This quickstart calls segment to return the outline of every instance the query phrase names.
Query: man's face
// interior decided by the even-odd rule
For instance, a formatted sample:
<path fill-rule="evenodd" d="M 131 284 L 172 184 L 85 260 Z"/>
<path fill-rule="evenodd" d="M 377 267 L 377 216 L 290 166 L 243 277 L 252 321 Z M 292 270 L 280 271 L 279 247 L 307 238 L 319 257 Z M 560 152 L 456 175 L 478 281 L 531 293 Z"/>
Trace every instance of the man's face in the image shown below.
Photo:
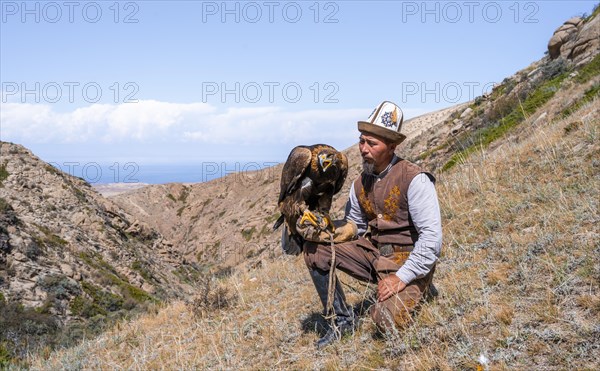
<path fill-rule="evenodd" d="M 378 173 L 384 170 L 390 162 L 393 156 L 396 145 L 387 143 L 378 137 L 368 134 L 363 133 L 359 138 L 359 148 L 365 167 L 364 171 L 371 172 L 367 170 L 373 170 Z"/>

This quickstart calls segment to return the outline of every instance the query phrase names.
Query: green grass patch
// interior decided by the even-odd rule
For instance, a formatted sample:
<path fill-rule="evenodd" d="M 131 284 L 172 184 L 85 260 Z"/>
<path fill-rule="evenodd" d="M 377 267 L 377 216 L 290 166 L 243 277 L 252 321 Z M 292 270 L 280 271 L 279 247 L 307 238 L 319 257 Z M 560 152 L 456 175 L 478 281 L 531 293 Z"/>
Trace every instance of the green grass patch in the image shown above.
<path fill-rule="evenodd" d="M 122 295 L 124 296 L 125 300 L 130 299 L 137 303 L 141 303 L 147 301 L 155 303 L 160 301 L 143 290 L 132 285 L 125 280 L 121 278 L 117 275 L 111 274 L 107 274 L 107 278 L 111 281 L 113 285 L 118 286 Z"/>
<path fill-rule="evenodd" d="M 82 286 L 83 290 L 92 298 L 94 304 L 101 308 L 104 313 L 101 314 L 105 314 L 108 312 L 113 312 L 119 310 L 123 307 L 123 298 L 120 296 L 101 289 L 101 288 L 89 282 L 83 281 Z"/>
<path fill-rule="evenodd" d="M 0 302 L 0 369 L 27 369 L 24 359 L 27 354 L 32 354 L 46 347 L 52 348 L 60 343 L 60 324 L 57 317 L 51 314 L 42 312 L 32 308 L 27 308 L 17 302 Z"/>
<path fill-rule="evenodd" d="M 126 297 L 128 297 L 139 303 L 146 302 L 150 302 L 157 303 L 160 301 L 155 298 L 143 290 L 128 283 L 122 281 L 121 286 L 122 293 L 124 291 Z"/>
<path fill-rule="evenodd" d="M 82 252 L 78 255 L 82 260 L 92 267 L 96 268 L 102 275 L 104 279 L 105 279 L 113 285 L 118 287 L 125 301 L 129 299 L 137 303 L 148 302 L 158 303 L 160 301 L 142 290 L 132 285 L 116 271 L 116 269 L 104 260 L 100 254 L 92 252 Z M 149 271 L 144 274 L 151 278 L 151 276 Z M 142 266 L 140 261 L 140 270 Z"/>
<path fill-rule="evenodd" d="M 493 101 L 497 100 L 499 97 L 503 96 L 506 90 L 506 84 L 508 80 L 506 78 L 501 84 L 493 88 L 490 94 L 490 99 Z"/>
<path fill-rule="evenodd" d="M 569 75 L 565 72 L 544 83 L 527 96 L 524 102 L 517 102 L 517 104 L 507 116 L 503 117 L 497 125 L 485 127 L 475 131 L 471 136 L 473 143 L 465 148 L 454 154 L 447 163 L 443 166 L 442 171 L 447 171 L 459 163 L 463 162 L 467 157 L 478 149 L 487 147 L 496 140 L 502 137 L 509 131 L 525 120 L 529 116 L 553 97 L 560 87 L 561 82 Z"/>
<path fill-rule="evenodd" d="M 446 142 L 442 144 L 437 146 L 434 148 L 426 151 L 420 154 L 418 157 L 419 160 L 423 160 L 430 156 L 434 153 L 438 151 L 442 150 L 448 146 L 448 142 Z"/>
<path fill-rule="evenodd" d="M 279 213 L 268 216 L 268 217 L 265 218 L 265 221 L 268 223 L 273 223 L 279 218 L 281 214 Z"/>
<path fill-rule="evenodd" d="M 578 83 L 583 83 L 588 81 L 594 77 L 600 74 L 600 54 L 598 54 L 587 64 L 580 69 L 577 76 L 575 76 L 574 81 Z"/>
<path fill-rule="evenodd" d="M 10 174 L 9 173 L 6 169 L 6 164 L 2 164 L 1 166 L 0 164 L 0 187 L 4 186 L 2 182 L 6 179 L 7 179 Z"/>
<path fill-rule="evenodd" d="M 187 265 L 182 265 L 173 271 L 173 274 L 179 278 L 181 282 L 191 284 L 193 285 L 201 282 L 202 278 L 207 272 L 203 272 L 191 266 Z"/>
<path fill-rule="evenodd" d="M 85 193 L 75 185 L 71 183 L 70 182 L 70 186 L 71 190 L 75 196 L 80 202 L 85 203 L 87 202 L 87 199 Z"/>
<path fill-rule="evenodd" d="M 40 225 L 34 223 L 34 225 L 45 235 L 41 238 L 35 238 L 36 242 L 44 246 L 51 247 L 58 247 L 58 248 L 66 246 L 68 242 L 60 237 L 52 233 L 47 227 Z"/>
<path fill-rule="evenodd" d="M 262 226 L 261 231 L 260 231 L 258 236 L 260 237 L 262 236 L 266 236 L 270 235 L 272 231 L 271 230 L 271 226 L 267 224 L 266 224 Z"/>
<path fill-rule="evenodd" d="M 184 203 L 185 203 L 189 195 L 189 190 L 188 188 L 184 186 L 182 191 L 178 199 L 180 201 Z"/>
<path fill-rule="evenodd" d="M 584 105 L 590 102 L 600 94 L 600 84 L 596 84 L 591 88 L 587 90 L 581 98 L 574 102 L 566 108 L 562 110 L 558 117 L 562 119 L 566 118 L 572 114 Z"/>
<path fill-rule="evenodd" d="M 61 175 L 61 171 L 56 168 L 53 166 L 49 164 L 46 164 L 44 167 L 45 170 L 50 173 L 56 175 Z"/>
<path fill-rule="evenodd" d="M 137 260 L 132 263 L 132 269 L 138 272 L 145 280 L 150 281 L 154 281 L 154 277 L 149 270 L 148 271 L 147 264 L 139 260 Z"/>
<path fill-rule="evenodd" d="M 73 299 L 69 305 L 69 310 L 70 308 L 72 314 L 84 318 L 91 318 L 98 315 L 106 315 L 107 311 L 97 304 L 89 300 L 82 296 L 78 296 Z"/>
<path fill-rule="evenodd" d="M 252 228 L 248 229 L 243 229 L 241 232 L 242 236 L 246 241 L 250 241 L 253 235 L 256 231 L 256 227 L 254 225 Z"/>
<path fill-rule="evenodd" d="M 1 342 L 0 345 L 0 369 L 5 370 L 3 369 L 8 369 L 12 362 L 13 358 L 10 353 L 9 347 L 7 342 Z"/>
<path fill-rule="evenodd" d="M 84 262 L 90 266 L 95 268 L 101 271 L 110 273 L 118 276 L 118 273 L 114 267 L 104 260 L 102 256 L 98 253 L 89 251 L 79 252 L 79 258 L 81 258 Z"/>
<path fill-rule="evenodd" d="M 587 22 L 591 21 L 591 20 L 600 14 L 600 3 L 599 3 L 594 6 L 594 7 L 591 15 L 588 16 L 584 19 L 586 23 Z"/>

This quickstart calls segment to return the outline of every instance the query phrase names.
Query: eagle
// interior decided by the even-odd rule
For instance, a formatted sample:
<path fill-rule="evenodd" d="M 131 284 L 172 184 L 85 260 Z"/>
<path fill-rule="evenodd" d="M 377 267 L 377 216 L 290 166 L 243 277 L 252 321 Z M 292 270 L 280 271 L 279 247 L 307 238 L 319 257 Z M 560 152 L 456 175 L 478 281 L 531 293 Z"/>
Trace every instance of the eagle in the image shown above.
<path fill-rule="evenodd" d="M 292 149 L 282 170 L 279 199 L 278 204 L 281 215 L 272 227 L 274 231 L 285 221 L 290 235 L 296 244 L 302 245 L 303 240 L 296 230 L 296 224 L 300 218 L 299 225 L 307 221 L 318 228 L 325 229 L 329 228 L 333 232 L 334 226 L 329 215 L 333 196 L 340 191 L 346 178 L 348 170 L 347 156 L 328 145 L 322 144 L 316 144 L 309 146 L 300 145 Z"/>

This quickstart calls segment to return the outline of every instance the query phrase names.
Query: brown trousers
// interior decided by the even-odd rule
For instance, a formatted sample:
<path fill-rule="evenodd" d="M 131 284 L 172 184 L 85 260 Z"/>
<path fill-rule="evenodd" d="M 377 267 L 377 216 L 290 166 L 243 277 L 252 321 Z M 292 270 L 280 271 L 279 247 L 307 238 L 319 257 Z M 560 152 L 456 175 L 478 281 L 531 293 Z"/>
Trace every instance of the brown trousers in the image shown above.
<path fill-rule="evenodd" d="M 392 255 L 382 256 L 377 248 L 368 240 L 362 237 L 356 240 L 335 244 L 336 257 L 334 267 L 361 281 L 375 283 L 389 274 L 395 274 L 409 257 L 409 252 L 399 252 Z M 396 328 L 401 329 L 406 327 L 412 320 L 412 313 L 417 310 L 429 287 L 435 270 L 435 266 L 425 277 L 410 282 L 404 290 L 383 302 L 377 302 L 370 309 L 370 315 L 379 328 L 384 331 Z M 304 254 L 305 262 L 308 268 L 330 271 L 332 251 L 330 244 L 320 244 L 307 241 L 304 245 Z"/>

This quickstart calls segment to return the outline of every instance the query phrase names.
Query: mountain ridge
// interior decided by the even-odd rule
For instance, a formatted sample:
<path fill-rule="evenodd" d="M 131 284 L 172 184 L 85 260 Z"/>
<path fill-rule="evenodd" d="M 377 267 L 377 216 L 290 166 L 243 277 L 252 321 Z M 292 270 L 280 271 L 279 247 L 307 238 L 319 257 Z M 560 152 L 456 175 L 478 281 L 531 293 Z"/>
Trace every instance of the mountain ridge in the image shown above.
<path fill-rule="evenodd" d="M 358 367 L 439 368 L 477 368 L 477 352 L 486 355 L 501 368 L 516 364 L 528 366 L 575 365 L 592 368 L 598 363 L 588 356 L 598 343 L 598 329 L 593 324 L 599 313 L 597 250 L 597 207 L 598 155 L 600 63 L 597 38 L 592 37 L 599 27 L 598 7 L 589 18 L 567 21 L 556 44 L 561 55 L 549 55 L 507 78 L 486 95 L 469 102 L 405 122 L 411 137 L 398 148 L 398 154 L 436 172 L 444 221 L 445 248 L 438 275 L 441 298 L 425 306 L 415 325 L 406 333 L 372 344 L 370 323 L 364 322 L 357 336 L 324 353 L 332 359 L 310 358 L 315 331 L 320 325 L 317 301 L 300 258 L 281 257 L 278 234 L 269 230 L 277 215 L 276 202 L 281 164 L 264 170 L 234 174 L 205 183 L 151 186 L 105 199 L 83 180 L 57 171 L 20 145 L 0 142 L 0 302 L 1 310 L 0 366 L 47 346 L 72 345 L 86 336 L 81 320 L 101 331 L 107 328 L 111 317 L 122 318 L 134 309 L 150 310 L 151 314 L 118 327 L 97 339 L 43 358 L 29 358 L 35 368 L 46 369 L 82 364 L 113 368 L 117 361 L 126 368 L 152 368 L 167 364 L 182 368 L 207 367 L 244 367 L 250 359 L 258 367 L 284 363 L 295 368 L 348 367 L 354 365 L 335 353 L 351 354 Z M 360 172 L 360 157 L 355 146 L 346 150 L 350 164 L 348 180 L 333 202 L 332 217 L 342 218 L 344 202 L 351 182 Z M 185 338 L 190 331 L 195 341 L 155 348 L 156 338 Z M 351 295 L 354 302 L 368 296 L 369 288 L 354 286 Z M 203 331 L 217 323 L 224 326 L 208 337 Z M 23 328 L 19 322 L 24 316 L 36 326 Z M 186 298 L 158 309 L 155 303 Z M 134 340 L 130 347 L 122 347 L 123 336 Z M 51 337 L 68 336 L 62 344 Z M 172 319 L 177 326 L 164 326 Z M 231 338 L 230 330 L 242 335 Z M 131 351 L 144 355 L 131 358 Z M 39 334 L 40 327 L 51 336 Z"/>
<path fill-rule="evenodd" d="M 64 173 L 39 159 L 23 146 L 0 141 L 1 162 L 0 201 L 0 304 L 3 314 L 0 320 L 1 350 L 18 348 L 20 352 L 34 351 L 41 338 L 46 338 L 47 343 L 76 341 L 87 334 L 94 334 L 116 319 L 126 316 L 131 312 L 142 311 L 161 301 L 182 297 L 191 292 L 190 286 L 180 280 L 174 272 L 187 268 L 181 257 L 168 244 L 161 235 L 125 212 L 115 204 L 100 195 L 84 180 Z M 22 328 L 21 319 L 27 317 L 32 328 Z"/>

